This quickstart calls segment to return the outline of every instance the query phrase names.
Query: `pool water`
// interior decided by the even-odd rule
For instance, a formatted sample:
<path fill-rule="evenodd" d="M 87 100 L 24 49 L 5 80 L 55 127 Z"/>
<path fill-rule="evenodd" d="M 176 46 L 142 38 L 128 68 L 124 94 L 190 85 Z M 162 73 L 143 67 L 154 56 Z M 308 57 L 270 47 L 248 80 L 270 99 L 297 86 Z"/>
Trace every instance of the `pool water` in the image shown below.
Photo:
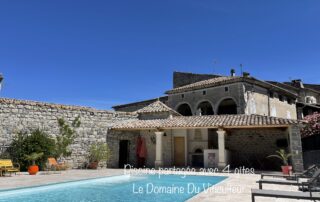
<path fill-rule="evenodd" d="M 0 191 L 0 201 L 13 202 L 23 201 L 24 202 L 58 202 L 62 201 L 69 202 L 92 202 L 115 201 L 124 202 L 128 201 L 132 202 L 143 201 L 147 202 L 164 201 L 173 202 L 184 201 L 225 179 L 227 177 L 213 176 L 187 176 L 185 177 L 177 175 L 161 175 L 161 178 L 157 175 L 134 176 L 126 175 L 118 176 L 71 182 L 36 187 L 2 191 Z"/>

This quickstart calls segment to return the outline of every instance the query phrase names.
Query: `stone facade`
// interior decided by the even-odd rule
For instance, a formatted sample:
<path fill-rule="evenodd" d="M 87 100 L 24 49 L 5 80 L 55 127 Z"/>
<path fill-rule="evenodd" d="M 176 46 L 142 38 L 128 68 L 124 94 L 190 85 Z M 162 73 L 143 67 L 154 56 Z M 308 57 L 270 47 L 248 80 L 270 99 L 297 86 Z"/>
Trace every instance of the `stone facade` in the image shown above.
<path fill-rule="evenodd" d="M 244 84 L 244 94 L 245 114 L 256 114 L 276 117 L 292 119 L 297 119 L 296 106 L 293 99 L 279 94 L 280 93 L 273 92 L 271 97 L 269 90 L 258 86 L 248 85 L 250 84 Z"/>
<path fill-rule="evenodd" d="M 121 120 L 131 119 L 135 119 L 137 115 L 131 113 L 106 111 L 102 110 L 96 110 L 91 108 L 74 106 L 70 106 L 37 102 L 0 98 L 0 146 L 3 151 L 10 143 L 15 134 L 22 130 L 27 131 L 38 128 L 44 131 L 54 138 L 59 134 L 59 130 L 57 121 L 60 117 L 70 123 L 78 116 L 80 116 L 81 126 L 77 130 L 77 136 L 74 142 L 71 146 L 72 152 L 72 156 L 66 160 L 75 167 L 81 166 L 82 163 L 86 161 L 87 149 L 91 143 L 100 142 L 106 142 L 107 132 L 112 125 L 114 123 Z M 116 143 L 111 141 L 109 146 L 114 149 Z M 112 152 L 117 153 L 117 151 L 113 151 Z"/>
<path fill-rule="evenodd" d="M 182 72 L 174 72 L 173 75 L 173 88 L 175 88 L 183 86 L 200 81 L 201 81 L 213 78 L 219 77 L 219 75 L 205 74 L 198 74 Z"/>
<path fill-rule="evenodd" d="M 199 104 L 206 101 L 210 103 L 213 109 L 214 114 L 218 114 L 218 109 L 220 102 L 228 98 L 232 98 L 237 105 L 237 114 L 244 114 L 243 96 L 243 92 L 241 82 L 232 84 L 205 89 L 198 90 L 181 93 L 173 94 L 169 96 L 168 101 L 168 106 L 178 111 L 179 106 L 183 104 L 188 104 L 191 109 L 193 115 L 197 115 L 197 109 Z M 225 87 L 228 87 L 228 90 L 226 91 Z"/>
<path fill-rule="evenodd" d="M 289 145 L 291 153 L 293 154 L 292 158 L 293 164 L 293 169 L 297 171 L 303 171 L 304 169 L 303 159 L 302 148 L 301 137 L 300 133 L 300 129 L 298 125 L 293 125 L 288 128 L 288 131 L 290 139 L 290 143 Z"/>
<path fill-rule="evenodd" d="M 109 130 L 109 131 L 106 137 L 107 142 L 110 150 L 111 150 L 111 154 L 110 158 L 107 163 L 108 168 L 118 168 L 119 166 L 119 155 L 120 153 L 119 144 L 121 140 L 128 140 L 129 142 L 128 162 L 127 163 L 133 166 L 136 166 L 136 144 L 137 138 L 140 134 L 139 131 L 119 131 Z"/>

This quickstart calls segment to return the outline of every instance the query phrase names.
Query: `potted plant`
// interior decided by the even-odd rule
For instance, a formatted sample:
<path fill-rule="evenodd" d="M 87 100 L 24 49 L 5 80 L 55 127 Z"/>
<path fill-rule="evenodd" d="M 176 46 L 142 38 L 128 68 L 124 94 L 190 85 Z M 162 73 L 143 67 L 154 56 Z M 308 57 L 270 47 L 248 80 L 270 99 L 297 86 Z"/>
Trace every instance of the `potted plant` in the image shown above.
<path fill-rule="evenodd" d="M 279 149 L 281 150 L 275 152 L 278 154 L 273 155 L 269 155 L 268 158 L 270 157 L 274 157 L 279 159 L 282 160 L 283 164 L 281 167 L 282 169 L 283 174 L 288 175 L 289 175 L 291 170 L 292 170 L 292 166 L 288 164 L 288 159 L 293 155 L 290 153 L 285 153 L 287 152 L 283 149 Z"/>
<path fill-rule="evenodd" d="M 88 168 L 93 169 L 97 169 L 99 164 L 99 162 L 103 161 L 107 161 L 109 159 L 110 155 L 110 151 L 107 144 L 105 143 L 94 143 L 96 144 L 92 144 L 89 149 L 89 157 L 88 155 L 89 163 Z"/>
<path fill-rule="evenodd" d="M 35 175 L 39 171 L 39 167 L 35 164 L 36 160 L 40 159 L 44 154 L 43 152 L 39 153 L 34 152 L 29 155 L 25 155 L 25 159 L 32 162 L 32 164 L 28 167 L 28 171 L 30 175 Z"/>

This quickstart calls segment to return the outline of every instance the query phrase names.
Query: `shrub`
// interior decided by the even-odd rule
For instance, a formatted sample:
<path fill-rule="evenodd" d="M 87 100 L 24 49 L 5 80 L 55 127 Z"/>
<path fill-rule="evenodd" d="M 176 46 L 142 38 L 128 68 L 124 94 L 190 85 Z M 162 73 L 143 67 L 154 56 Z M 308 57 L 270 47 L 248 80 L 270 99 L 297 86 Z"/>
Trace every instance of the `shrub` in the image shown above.
<path fill-rule="evenodd" d="M 107 144 L 105 143 L 95 143 L 97 144 L 92 144 L 89 149 L 89 162 L 95 162 L 99 163 L 101 161 L 107 161 L 109 159 L 110 155 L 110 151 Z"/>
<path fill-rule="evenodd" d="M 320 135 L 320 113 L 316 113 L 307 116 L 303 119 L 308 122 L 307 123 L 302 129 L 301 132 L 301 136 L 304 137 L 315 135 Z"/>
<path fill-rule="evenodd" d="M 37 129 L 32 131 L 30 135 L 29 136 L 27 132 L 19 132 L 14 138 L 10 146 L 9 150 L 8 150 L 12 159 L 20 164 L 22 170 L 26 171 L 29 164 L 28 160 L 25 157 L 25 155 L 29 155 L 33 153 L 43 153 L 43 155 L 38 161 L 40 169 L 44 167 L 48 157 L 49 157 L 55 154 L 55 140 L 51 138 L 44 132 L 39 129 Z"/>

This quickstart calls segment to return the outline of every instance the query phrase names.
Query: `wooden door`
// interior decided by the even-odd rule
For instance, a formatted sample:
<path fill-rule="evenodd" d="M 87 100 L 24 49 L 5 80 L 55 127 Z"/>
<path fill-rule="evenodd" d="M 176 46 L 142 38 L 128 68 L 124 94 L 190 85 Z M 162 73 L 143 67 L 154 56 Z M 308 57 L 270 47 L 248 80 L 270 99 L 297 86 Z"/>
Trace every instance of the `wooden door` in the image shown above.
<path fill-rule="evenodd" d="M 185 138 L 183 137 L 174 137 L 174 160 L 175 166 L 185 166 Z"/>

